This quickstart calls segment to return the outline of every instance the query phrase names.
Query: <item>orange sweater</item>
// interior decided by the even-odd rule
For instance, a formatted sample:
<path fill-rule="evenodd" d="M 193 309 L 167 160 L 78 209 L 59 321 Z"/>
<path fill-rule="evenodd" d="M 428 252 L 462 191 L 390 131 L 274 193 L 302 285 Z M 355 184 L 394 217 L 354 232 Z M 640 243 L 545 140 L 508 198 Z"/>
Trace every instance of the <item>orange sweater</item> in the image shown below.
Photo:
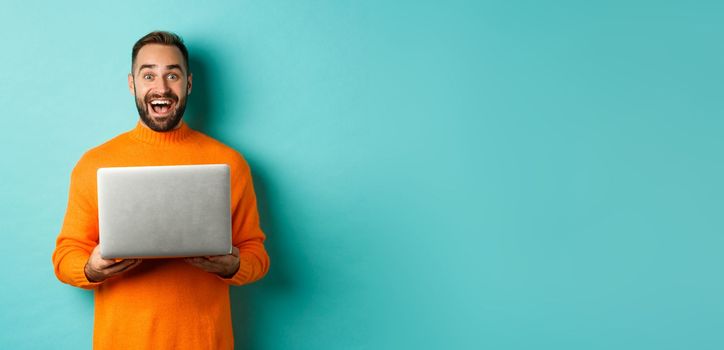
<path fill-rule="evenodd" d="M 228 285 L 241 285 L 259 280 L 268 272 L 269 259 L 263 244 L 265 236 L 260 227 L 250 169 L 240 154 L 212 138 L 191 129 L 184 122 L 178 129 L 163 133 L 154 132 L 138 122 L 136 127 L 85 153 L 73 170 L 71 176 L 68 207 L 52 258 L 56 275 L 62 282 L 82 288 L 94 290 L 95 304 L 93 346 L 98 349 L 233 349 L 233 338 Z M 224 279 L 188 264 L 181 259 L 146 259 L 135 269 L 100 283 L 89 282 L 84 273 L 84 267 L 91 251 L 98 243 L 96 170 L 103 167 L 207 164 L 228 163 L 231 174 L 232 224 L 232 242 L 240 251 L 240 269 L 231 279 Z"/>

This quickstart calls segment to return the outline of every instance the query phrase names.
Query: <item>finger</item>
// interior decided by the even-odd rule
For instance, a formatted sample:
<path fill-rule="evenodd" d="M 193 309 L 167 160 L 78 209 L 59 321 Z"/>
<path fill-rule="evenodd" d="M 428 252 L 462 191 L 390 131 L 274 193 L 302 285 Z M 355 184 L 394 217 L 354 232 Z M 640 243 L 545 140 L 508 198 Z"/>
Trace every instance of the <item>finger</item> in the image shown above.
<path fill-rule="evenodd" d="M 214 271 L 216 268 L 215 264 L 212 263 L 204 259 L 198 259 L 191 263 L 193 266 L 197 267 L 206 271 Z"/>
<path fill-rule="evenodd" d="M 92 258 L 98 260 L 106 261 L 109 259 L 105 259 L 101 256 L 100 251 L 100 245 L 96 245 L 91 251 L 90 254 L 90 258 Z"/>
<path fill-rule="evenodd" d="M 111 277 L 124 273 L 132 269 L 135 265 L 136 264 L 132 264 L 123 267 L 115 271 L 111 272 L 108 273 L 108 276 Z"/>
<path fill-rule="evenodd" d="M 231 254 L 219 255 L 209 256 L 205 256 L 206 259 L 217 261 L 231 256 L 235 257 L 239 257 L 239 249 L 235 247 L 233 247 Z"/>
<path fill-rule="evenodd" d="M 140 260 L 138 259 L 125 259 L 125 260 L 118 262 L 111 266 L 113 268 L 117 268 L 121 269 L 126 268 L 135 264 Z"/>
<path fill-rule="evenodd" d="M 143 260 L 141 259 L 134 259 L 135 261 L 127 267 L 126 268 L 121 270 L 121 272 L 124 272 L 133 269 L 139 265 L 140 265 Z"/>
<path fill-rule="evenodd" d="M 116 265 L 121 263 L 123 261 L 119 262 L 114 261 L 116 260 L 110 259 L 105 259 L 98 257 L 97 262 L 95 265 L 100 269 L 105 269 Z"/>
<path fill-rule="evenodd" d="M 139 260 L 137 259 L 103 259 L 105 260 L 103 261 L 110 262 L 110 265 L 107 266 L 112 266 L 125 262 L 134 263 L 132 262 Z"/>
<path fill-rule="evenodd" d="M 197 257 L 193 257 L 191 258 L 187 258 L 184 260 L 188 263 L 197 267 L 202 267 L 204 266 L 206 262 L 205 259 Z"/>
<path fill-rule="evenodd" d="M 134 259 L 135 261 L 129 268 L 129 269 L 134 268 L 142 263 L 143 260 L 141 259 Z"/>
<path fill-rule="evenodd" d="M 114 265 L 104 269 L 102 272 L 108 275 L 113 275 L 125 270 L 126 269 L 130 266 L 134 264 L 136 261 L 135 259 L 129 259 L 121 262 L 117 263 Z"/>

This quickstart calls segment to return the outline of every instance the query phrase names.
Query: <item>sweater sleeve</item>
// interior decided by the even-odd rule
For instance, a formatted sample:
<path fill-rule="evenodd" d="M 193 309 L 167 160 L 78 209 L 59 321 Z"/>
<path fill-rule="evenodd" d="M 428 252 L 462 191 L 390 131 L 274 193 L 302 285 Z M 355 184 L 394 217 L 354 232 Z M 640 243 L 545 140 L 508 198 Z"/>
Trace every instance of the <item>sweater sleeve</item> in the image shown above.
<path fill-rule="evenodd" d="M 240 265 L 238 271 L 230 278 L 219 278 L 231 285 L 241 285 L 254 282 L 265 276 L 269 270 L 270 260 L 264 245 L 265 235 L 260 226 L 257 204 L 249 166 L 242 158 L 241 162 L 232 178 L 232 244 L 239 249 L 240 259 Z"/>
<path fill-rule="evenodd" d="M 56 242 L 56 247 L 52 256 L 55 274 L 60 281 L 78 287 L 86 289 L 92 289 L 101 283 L 89 282 L 83 270 L 93 248 L 98 244 L 97 204 L 93 198 L 92 186 L 96 183 L 88 176 L 89 171 L 85 172 L 80 160 L 72 172 L 71 176 L 68 203 L 62 227 Z"/>

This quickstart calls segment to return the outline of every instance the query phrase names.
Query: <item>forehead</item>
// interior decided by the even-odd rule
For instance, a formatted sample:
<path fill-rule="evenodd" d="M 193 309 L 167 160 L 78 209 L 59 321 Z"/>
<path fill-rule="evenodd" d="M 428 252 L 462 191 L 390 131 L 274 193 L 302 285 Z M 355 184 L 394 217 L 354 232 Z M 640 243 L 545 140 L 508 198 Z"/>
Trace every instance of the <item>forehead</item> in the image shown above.
<path fill-rule="evenodd" d="M 156 44 L 149 44 L 142 47 L 137 54 L 135 63 L 135 67 L 139 67 L 142 65 L 156 65 L 159 67 L 163 67 L 171 65 L 178 65 L 182 67 L 184 66 L 184 59 L 182 53 L 176 46 Z"/>

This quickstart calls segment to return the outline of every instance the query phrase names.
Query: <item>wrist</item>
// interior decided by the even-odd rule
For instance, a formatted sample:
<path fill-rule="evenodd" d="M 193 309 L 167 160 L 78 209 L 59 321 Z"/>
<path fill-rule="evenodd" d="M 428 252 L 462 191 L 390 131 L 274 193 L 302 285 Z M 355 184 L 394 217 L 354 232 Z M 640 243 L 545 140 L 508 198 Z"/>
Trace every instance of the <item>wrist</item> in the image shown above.
<path fill-rule="evenodd" d="M 90 267 L 88 263 L 86 263 L 84 267 L 84 274 L 86 278 L 89 282 L 96 283 L 101 282 L 101 280 L 95 278 L 95 274 L 92 272 L 94 272 Z"/>
<path fill-rule="evenodd" d="M 219 274 L 219 276 L 225 279 L 229 279 L 233 277 L 238 271 L 240 267 L 240 260 L 237 259 L 236 263 L 233 266 L 230 270 L 225 273 L 223 273 Z"/>

